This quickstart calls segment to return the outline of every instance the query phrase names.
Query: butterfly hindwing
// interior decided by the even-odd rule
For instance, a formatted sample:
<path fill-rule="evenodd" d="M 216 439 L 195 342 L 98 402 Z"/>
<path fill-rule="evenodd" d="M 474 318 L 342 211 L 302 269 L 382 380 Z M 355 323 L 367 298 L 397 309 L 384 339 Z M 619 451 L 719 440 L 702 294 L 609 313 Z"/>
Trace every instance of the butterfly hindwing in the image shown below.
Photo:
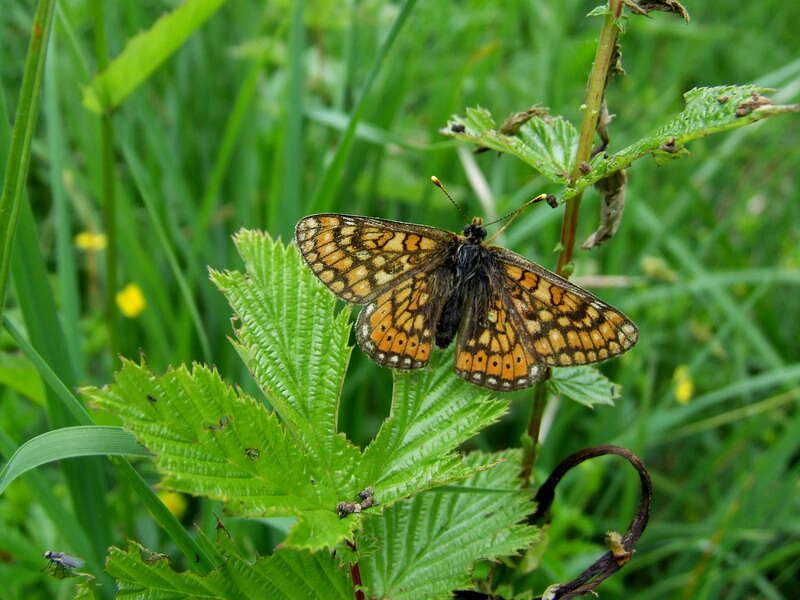
<path fill-rule="evenodd" d="M 303 257 L 320 280 L 341 299 L 358 304 L 367 304 L 407 278 L 421 271 L 430 271 L 442 262 L 457 239 L 456 235 L 441 229 L 375 218 L 335 214 L 316 214 L 301 219 L 296 226 L 296 241 Z"/>
<path fill-rule="evenodd" d="M 638 338 L 638 329 L 625 315 L 580 287 L 506 249 L 494 247 L 493 251 L 502 281 L 497 283 L 505 288 L 509 309 L 516 313 L 528 349 L 535 361 L 551 366 L 568 366 L 589 364 L 602 361 L 622 353 L 634 345 Z"/>
<path fill-rule="evenodd" d="M 422 368 L 429 362 L 436 326 L 453 281 L 453 273 L 445 269 L 439 268 L 432 271 L 424 271 L 407 278 L 383 293 L 361 311 L 356 326 L 356 338 L 362 350 L 377 362 L 386 366 L 403 369 Z"/>
<path fill-rule="evenodd" d="M 474 289 L 467 303 L 458 335 L 455 363 L 456 374 L 475 384 L 501 391 L 509 391 L 529 387 L 544 374 L 544 365 L 537 362 L 527 348 L 525 337 L 518 318 L 491 273 L 485 289 Z"/>

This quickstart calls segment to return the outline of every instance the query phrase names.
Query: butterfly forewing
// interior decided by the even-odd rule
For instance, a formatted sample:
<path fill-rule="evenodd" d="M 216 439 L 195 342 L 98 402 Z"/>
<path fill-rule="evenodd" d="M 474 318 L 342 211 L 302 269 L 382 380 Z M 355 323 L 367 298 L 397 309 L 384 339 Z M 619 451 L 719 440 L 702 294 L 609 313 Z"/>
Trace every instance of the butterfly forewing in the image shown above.
<path fill-rule="evenodd" d="M 552 366 L 565 366 L 582 365 L 602 361 L 622 353 L 634 345 L 638 338 L 638 329 L 626 316 L 587 291 L 572 284 L 555 274 L 505 249 L 492 247 L 503 282 L 509 307 L 518 316 L 527 348 L 536 362 Z"/>
<path fill-rule="evenodd" d="M 506 249 L 481 244 L 485 231 L 475 221 L 459 236 L 442 229 L 375 218 L 335 214 L 319 214 L 303 218 L 296 227 L 296 239 L 300 252 L 316 276 L 337 296 L 352 303 L 365 304 L 356 324 L 356 338 L 363 351 L 381 365 L 406 370 L 427 365 L 440 324 L 444 323 L 438 343 L 446 346 L 460 317 L 455 358 L 455 372 L 468 381 L 494 390 L 509 391 L 529 387 L 544 375 L 547 366 L 582 365 L 606 360 L 631 348 L 639 338 L 636 326 L 621 312 L 555 274 Z M 445 306 L 454 311 L 446 319 L 441 315 Z"/>
<path fill-rule="evenodd" d="M 436 228 L 397 222 L 389 220 L 338 214 L 317 214 L 301 219 L 296 228 L 296 241 L 303 257 L 320 280 L 339 297 L 350 302 L 364 304 L 371 302 L 390 288 L 419 272 L 432 270 L 442 262 L 457 239 L 455 234 Z"/>

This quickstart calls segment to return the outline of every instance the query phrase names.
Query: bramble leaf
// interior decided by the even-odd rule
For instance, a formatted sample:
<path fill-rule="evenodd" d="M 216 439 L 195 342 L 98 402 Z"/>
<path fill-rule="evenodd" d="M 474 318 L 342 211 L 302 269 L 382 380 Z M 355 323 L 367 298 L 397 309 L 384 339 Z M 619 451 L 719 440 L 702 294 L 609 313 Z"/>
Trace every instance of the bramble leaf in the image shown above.
<path fill-rule="evenodd" d="M 614 383 L 604 376 L 596 367 L 588 366 L 577 366 L 575 367 L 564 367 L 553 370 L 552 377 L 548 381 L 551 391 L 555 394 L 563 395 L 590 408 L 597 404 L 614 406 L 614 399 L 620 396 L 620 386 Z"/>
<path fill-rule="evenodd" d="M 566 185 L 570 168 L 577 146 L 577 131 L 569 121 L 561 117 L 544 114 L 536 115 L 519 128 L 518 132 L 514 135 L 504 133 L 497 126 L 489 111 L 481 107 L 466 109 L 466 117 L 453 116 L 445 128 L 439 130 L 442 134 L 502 152 L 513 154 L 555 182 Z"/>
<path fill-rule="evenodd" d="M 475 433 L 503 416 L 508 401 L 493 399 L 482 389 L 468 384 L 452 373 L 452 351 L 436 354 L 429 368 L 408 374 L 396 373 L 391 413 L 374 441 L 363 453 L 336 430 L 340 391 L 351 350 L 349 311 L 336 311 L 336 300 L 303 263 L 294 245 L 287 247 L 260 233 L 242 230 L 236 237 L 236 245 L 246 264 L 246 272 L 212 272 L 212 277 L 235 309 L 236 347 L 275 411 L 223 381 L 216 371 L 201 365 L 174 368 L 161 375 L 152 374 L 145 365 L 124 361 L 113 386 L 83 390 L 95 404 L 118 415 L 140 443 L 154 453 L 156 466 L 164 474 L 163 487 L 224 500 L 230 513 L 256 517 L 295 517 L 283 546 L 308 549 L 332 548 L 358 529 L 366 513 L 350 514 L 340 520 L 336 507 L 341 502 L 355 502 L 358 493 L 372 486 L 376 503 L 368 513 L 378 513 L 407 495 L 470 476 L 476 469 L 462 463 L 455 449 Z"/>
<path fill-rule="evenodd" d="M 168 557 L 148 550 L 135 542 L 129 542 L 127 549 L 111 548 L 106 569 L 119 583 L 118 597 L 146 600 L 200 599 L 249 600 L 255 598 L 268 598 L 278 600 L 351 600 L 354 594 L 345 570 L 338 569 L 328 553 L 311 553 L 284 548 L 271 555 L 251 562 L 229 550 L 224 552 L 225 559 L 223 566 L 206 575 L 189 572 L 177 572 L 172 568 Z"/>
<path fill-rule="evenodd" d="M 481 472 L 460 484 L 459 488 L 442 488 L 419 494 L 384 511 L 383 515 L 367 517 L 362 537 L 380 540 L 379 547 L 360 560 L 359 565 L 369 596 L 402 600 L 448 598 L 453 589 L 470 587 L 470 569 L 475 561 L 511 555 L 539 540 L 539 529 L 519 523 L 534 510 L 530 491 L 519 489 L 520 451 L 511 450 L 493 454 L 471 453 L 462 460 L 464 468 L 474 470 L 491 463 L 500 463 L 493 468 Z"/>
<path fill-rule="evenodd" d="M 559 201 L 571 198 L 587 187 L 615 172 L 627 168 L 634 160 L 651 154 L 658 160 L 666 160 L 689 155 L 685 143 L 708 135 L 738 128 L 763 119 L 791 112 L 800 112 L 800 104 L 790 105 L 775 105 L 762 95 L 773 90 L 752 85 L 730 85 L 726 86 L 695 88 L 684 94 L 686 108 L 674 118 L 635 143 L 609 156 L 602 153 L 595 156 L 590 163 L 591 171 L 579 178 L 559 195 Z"/>
<path fill-rule="evenodd" d="M 138 441 L 154 453 L 156 466 L 163 475 L 162 486 L 191 494 L 208 496 L 225 502 L 233 514 L 257 517 L 292 516 L 299 518 L 286 543 L 300 547 L 333 546 L 354 527 L 353 521 L 339 520 L 335 513 L 335 505 L 346 497 L 339 488 L 346 468 L 352 477 L 357 462 L 347 453 L 331 456 L 330 461 L 338 461 L 339 469 L 334 473 L 308 457 L 302 438 L 282 426 L 275 415 L 260 402 L 226 384 L 216 371 L 196 364 L 191 370 L 182 366 L 156 377 L 143 365 L 124 360 L 114 385 L 102 389 L 88 388 L 83 392 L 99 407 L 114 413 L 122 419 L 124 427 L 134 432 Z"/>
<path fill-rule="evenodd" d="M 498 420 L 507 410 L 508 402 L 494 398 L 485 390 L 462 380 L 453 373 L 453 349 L 434 354 L 429 368 L 415 372 L 394 371 L 394 388 L 391 413 L 364 454 L 365 484 L 372 486 L 383 503 L 393 501 L 413 491 L 428 488 L 471 475 L 475 471 L 464 464 L 454 450 L 481 429 Z"/>

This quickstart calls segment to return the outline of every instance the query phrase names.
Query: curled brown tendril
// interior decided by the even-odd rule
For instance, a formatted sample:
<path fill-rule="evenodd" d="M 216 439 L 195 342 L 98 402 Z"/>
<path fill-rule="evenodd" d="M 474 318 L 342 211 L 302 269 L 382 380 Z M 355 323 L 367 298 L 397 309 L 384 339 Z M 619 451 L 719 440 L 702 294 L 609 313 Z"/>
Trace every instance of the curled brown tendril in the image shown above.
<path fill-rule="evenodd" d="M 621 569 L 632 555 L 634 547 L 647 525 L 652 501 L 652 484 L 648 471 L 640 459 L 627 449 L 612 445 L 600 445 L 578 451 L 564 459 L 553 471 L 546 481 L 539 488 L 534 499 L 537 503 L 537 510 L 526 520 L 530 524 L 540 524 L 548 521 L 549 512 L 555 496 L 555 488 L 567 472 L 584 461 L 601 456 L 612 454 L 621 456 L 630 462 L 638 472 L 641 486 L 641 496 L 637 511 L 626 531 L 620 538 L 612 538 L 610 545 L 612 550 L 604 554 L 578 576 L 568 583 L 552 586 L 548 589 L 547 600 L 564 600 L 589 593 L 603 581 Z M 470 590 L 459 590 L 454 593 L 454 598 L 461 600 L 504 600 L 502 597 Z M 534 600 L 544 600 L 541 596 Z"/>

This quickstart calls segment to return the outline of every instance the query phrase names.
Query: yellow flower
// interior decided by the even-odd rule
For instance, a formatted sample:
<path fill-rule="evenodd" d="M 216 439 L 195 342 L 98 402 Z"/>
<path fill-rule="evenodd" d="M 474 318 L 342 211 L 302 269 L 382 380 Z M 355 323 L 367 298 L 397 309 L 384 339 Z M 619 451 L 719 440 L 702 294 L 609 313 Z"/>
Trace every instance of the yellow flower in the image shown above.
<path fill-rule="evenodd" d="M 186 512 L 188 504 L 186 496 L 180 493 L 162 490 L 157 493 L 159 499 L 176 518 L 180 520 Z"/>
<path fill-rule="evenodd" d="M 121 291 L 116 294 L 116 301 L 120 310 L 126 317 L 133 318 L 137 317 L 146 307 L 146 300 L 140 287 L 134 283 L 128 283 Z"/>
<path fill-rule="evenodd" d="M 88 251 L 97 251 L 105 249 L 107 246 L 107 239 L 105 234 L 86 231 L 76 234 L 74 241 L 76 246 L 80 249 Z"/>
<path fill-rule="evenodd" d="M 689 368 L 685 365 L 679 365 L 675 370 L 673 377 L 674 385 L 674 394 L 678 403 L 682 404 L 686 404 L 690 401 L 694 394 L 694 383 Z"/>

